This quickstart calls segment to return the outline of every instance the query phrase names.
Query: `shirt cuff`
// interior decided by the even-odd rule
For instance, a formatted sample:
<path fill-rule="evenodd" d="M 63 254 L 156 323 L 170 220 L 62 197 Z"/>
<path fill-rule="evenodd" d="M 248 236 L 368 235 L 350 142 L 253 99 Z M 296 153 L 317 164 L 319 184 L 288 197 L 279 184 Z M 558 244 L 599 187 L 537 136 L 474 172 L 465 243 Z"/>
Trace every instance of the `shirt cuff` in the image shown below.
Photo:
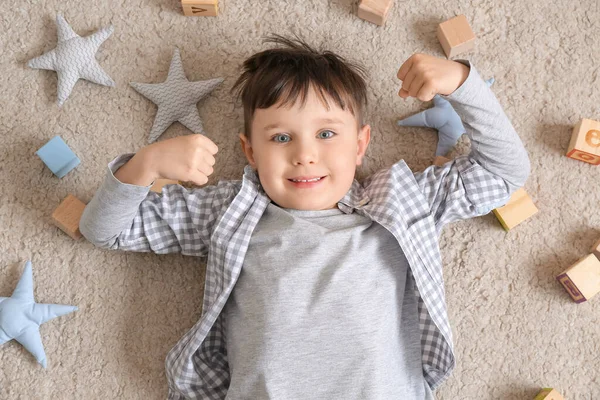
<path fill-rule="evenodd" d="M 136 153 L 127 153 L 119 156 L 112 160 L 108 165 L 108 170 L 105 183 L 109 189 L 117 190 L 121 192 L 126 192 L 135 195 L 146 193 L 148 192 L 154 183 L 154 181 L 147 186 L 135 185 L 121 182 L 113 175 L 119 168 L 130 160 Z"/>
<path fill-rule="evenodd" d="M 465 60 L 461 59 L 462 60 L 453 60 L 459 62 L 469 68 L 469 73 L 467 77 L 463 83 L 453 92 L 449 95 L 444 95 L 440 94 L 441 97 L 450 101 L 455 101 L 460 103 L 464 103 L 466 99 L 472 99 L 473 93 L 479 91 L 478 86 L 483 85 L 487 86 L 486 82 L 483 81 L 479 74 L 477 70 L 472 64 L 469 60 Z"/>

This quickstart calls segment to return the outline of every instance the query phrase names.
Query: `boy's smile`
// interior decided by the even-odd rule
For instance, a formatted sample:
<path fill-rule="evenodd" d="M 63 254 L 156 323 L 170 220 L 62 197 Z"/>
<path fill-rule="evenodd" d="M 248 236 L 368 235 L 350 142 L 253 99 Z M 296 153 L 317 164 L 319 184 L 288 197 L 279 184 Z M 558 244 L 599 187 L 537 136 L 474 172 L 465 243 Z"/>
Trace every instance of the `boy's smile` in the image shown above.
<path fill-rule="evenodd" d="M 244 135 L 240 134 L 242 148 L 250 164 L 257 172 L 262 186 L 268 196 L 280 207 L 302 210 L 321 210 L 335 208 L 350 188 L 354 179 L 356 168 L 361 163 L 370 139 L 370 126 L 366 125 L 359 129 L 356 117 L 347 109 L 343 110 L 331 98 L 327 98 L 329 109 L 311 85 L 303 105 L 300 97 L 294 103 L 283 106 L 279 103 L 265 109 L 256 108 L 252 122 L 251 142 Z"/>
<path fill-rule="evenodd" d="M 311 178 L 307 177 L 300 177 L 293 179 L 288 179 L 292 184 L 294 186 L 298 188 L 311 188 L 315 187 L 321 183 L 326 177 L 327 176 L 324 176 L 320 177 Z"/>

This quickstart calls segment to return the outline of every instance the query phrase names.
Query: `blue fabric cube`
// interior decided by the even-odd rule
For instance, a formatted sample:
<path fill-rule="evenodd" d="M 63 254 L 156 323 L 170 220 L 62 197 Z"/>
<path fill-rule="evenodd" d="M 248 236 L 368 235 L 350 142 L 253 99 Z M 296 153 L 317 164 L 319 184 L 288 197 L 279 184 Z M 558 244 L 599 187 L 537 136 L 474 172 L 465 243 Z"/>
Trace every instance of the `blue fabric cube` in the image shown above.
<path fill-rule="evenodd" d="M 80 164 L 80 160 L 60 137 L 61 136 L 56 136 L 47 143 L 36 152 L 36 153 L 54 174 L 60 178 L 64 177 L 67 173 Z"/>

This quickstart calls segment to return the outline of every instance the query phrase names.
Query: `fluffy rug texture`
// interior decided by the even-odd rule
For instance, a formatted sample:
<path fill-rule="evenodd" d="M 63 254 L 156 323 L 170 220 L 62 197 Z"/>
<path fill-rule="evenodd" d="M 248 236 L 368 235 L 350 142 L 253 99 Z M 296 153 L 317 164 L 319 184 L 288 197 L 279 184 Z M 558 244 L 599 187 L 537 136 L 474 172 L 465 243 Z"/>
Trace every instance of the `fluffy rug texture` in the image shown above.
<path fill-rule="evenodd" d="M 128 85 L 132 82 L 156 83 L 165 81 L 175 46 L 180 48 L 187 79 L 200 81 L 222 76 L 225 81 L 198 105 L 206 133 L 220 148 L 210 185 L 222 179 L 240 179 L 245 162 L 237 136 L 243 126 L 242 109 L 229 92 L 246 57 L 269 46 L 261 41 L 268 33 L 298 34 L 317 48 L 330 49 L 368 68 L 369 108 L 365 117 L 374 130 L 364 165 L 357 172 L 358 180 L 403 158 L 415 172 L 431 165 L 438 137 L 433 129 L 397 127 L 395 121 L 431 106 L 416 99 L 402 100 L 397 94 L 400 84 L 395 74 L 402 63 L 415 51 L 444 57 L 435 29 L 441 21 L 465 13 L 477 37 L 475 51 L 455 58 L 470 58 L 484 79 L 496 78 L 492 88 L 530 153 L 532 173 L 525 187 L 539 209 L 539 214 L 507 233 L 493 214 L 446 226 L 441 239 L 448 307 L 458 361 L 452 376 L 436 393 L 438 399 L 532 399 L 542 387 L 555 387 L 568 399 L 600 399 L 600 296 L 578 306 L 554 278 L 588 252 L 600 235 L 598 167 L 565 157 L 573 126 L 583 118 L 600 119 L 598 67 L 600 10 L 595 0 L 545 2 L 473 0 L 412 2 L 396 0 L 383 28 L 357 18 L 356 0 L 221 0 L 219 17 L 185 17 L 177 0 L 86 1 L 3 1 L 0 23 L 2 108 L 0 112 L 0 296 L 9 297 L 22 273 L 23 261 L 32 260 L 36 302 L 76 305 L 80 310 L 41 325 L 40 331 L 49 366 L 44 370 L 20 344 L 12 341 L 0 347 L 0 399 L 164 399 L 167 392 L 164 364 L 166 353 L 200 317 L 206 265 L 191 257 L 109 251 L 96 248 L 83 239 L 76 242 L 52 224 L 51 213 L 70 192 L 87 203 L 105 177 L 107 163 L 121 153 L 137 151 L 145 145 L 158 108 Z M 84 37 L 112 23 L 115 32 L 101 45 L 96 60 L 116 84 L 112 88 L 80 80 L 61 109 L 57 107 L 57 72 L 27 68 L 27 61 L 54 48 L 57 43 L 56 13 L 61 11 L 75 32 Z M 60 135 L 80 158 L 82 163 L 62 179 L 56 178 L 34 153 L 55 135 Z M 176 122 L 158 140 L 190 133 Z M 469 139 L 463 136 L 451 156 L 469 153 Z"/>

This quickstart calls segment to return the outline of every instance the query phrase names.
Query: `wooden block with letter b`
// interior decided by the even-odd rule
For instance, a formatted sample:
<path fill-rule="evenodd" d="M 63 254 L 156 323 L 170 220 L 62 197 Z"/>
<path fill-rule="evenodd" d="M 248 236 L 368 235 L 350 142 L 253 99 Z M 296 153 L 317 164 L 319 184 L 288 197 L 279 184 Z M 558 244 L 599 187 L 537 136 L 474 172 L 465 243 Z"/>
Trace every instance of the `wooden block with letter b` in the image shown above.
<path fill-rule="evenodd" d="M 53 222 L 57 226 L 71 237 L 76 240 L 82 236 L 79 227 L 79 222 L 80 220 L 86 205 L 73 195 L 69 194 L 60 204 L 55 210 L 52 215 Z"/>
<path fill-rule="evenodd" d="M 448 59 L 457 55 L 458 54 L 473 50 L 475 46 L 475 36 L 466 18 L 466 16 L 461 14 L 457 16 L 439 24 L 437 31 L 437 36 Z"/>
<path fill-rule="evenodd" d="M 513 228 L 539 211 L 530 197 L 522 187 L 513 193 L 506 205 L 497 208 L 493 210 L 494 213 L 504 228 L 507 231 Z"/>
<path fill-rule="evenodd" d="M 181 3 L 184 15 L 189 16 L 218 16 L 218 0 L 181 0 Z"/>
<path fill-rule="evenodd" d="M 582 119 L 573 129 L 570 143 L 566 155 L 571 158 L 595 165 L 600 165 L 600 122 L 589 119 Z"/>
<path fill-rule="evenodd" d="M 564 400 L 563 396 L 554 389 L 550 388 L 543 388 L 534 399 L 535 400 Z"/>
<path fill-rule="evenodd" d="M 382 26 L 385 22 L 388 13 L 393 3 L 393 0 L 361 0 L 359 6 L 358 11 L 358 15 L 360 18 L 372 23 Z"/>
<path fill-rule="evenodd" d="M 589 254 L 579 260 L 571 267 L 556 277 L 556 278 L 565 288 L 576 303 L 580 303 L 588 300 L 600 291 L 600 262 L 594 254 Z"/>

